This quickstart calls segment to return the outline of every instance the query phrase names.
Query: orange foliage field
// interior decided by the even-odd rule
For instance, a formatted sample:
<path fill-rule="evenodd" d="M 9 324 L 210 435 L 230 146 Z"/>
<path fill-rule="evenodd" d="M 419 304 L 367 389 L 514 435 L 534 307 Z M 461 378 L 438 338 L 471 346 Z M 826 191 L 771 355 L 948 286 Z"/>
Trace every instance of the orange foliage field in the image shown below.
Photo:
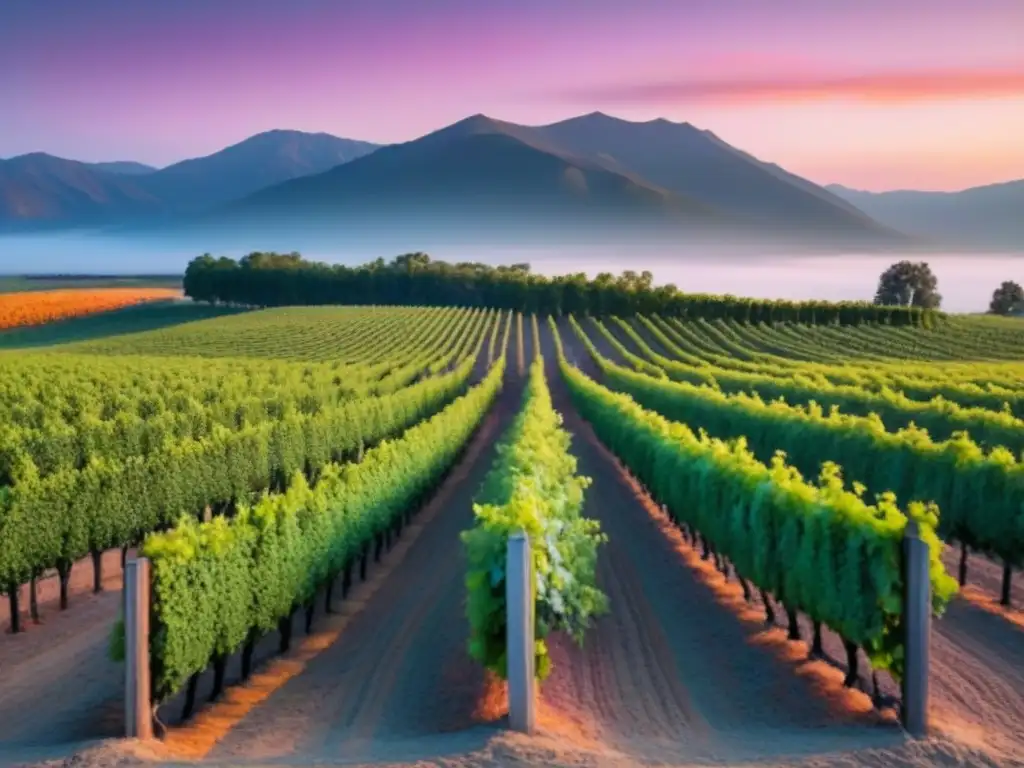
<path fill-rule="evenodd" d="M 19 292 L 0 294 L 0 330 L 22 326 L 38 325 L 54 321 L 107 311 L 147 302 L 181 297 L 181 291 L 169 288 L 101 288 L 97 289 L 78 289 Z"/>

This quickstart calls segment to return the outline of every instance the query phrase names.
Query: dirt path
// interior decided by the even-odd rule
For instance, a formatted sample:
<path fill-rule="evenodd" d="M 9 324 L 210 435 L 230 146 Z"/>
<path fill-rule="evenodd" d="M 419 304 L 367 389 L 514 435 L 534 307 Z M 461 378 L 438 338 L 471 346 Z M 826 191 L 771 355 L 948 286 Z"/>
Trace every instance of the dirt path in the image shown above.
<path fill-rule="evenodd" d="M 967 596 L 982 603 L 991 603 L 993 608 L 1001 613 L 1009 613 L 1011 619 L 1024 625 L 1024 573 L 1017 569 L 1011 582 L 1011 607 L 1009 611 L 997 605 L 1001 595 L 1002 585 L 1002 566 L 985 556 L 977 553 L 969 553 L 967 565 L 967 585 L 964 591 Z M 956 577 L 959 569 L 960 548 L 956 545 L 947 546 L 943 554 L 943 560 L 949 573 Z"/>
<path fill-rule="evenodd" d="M 94 575 L 91 557 L 87 556 L 74 564 L 69 581 L 69 592 L 68 609 L 62 613 L 59 608 L 59 579 L 55 571 L 37 581 L 37 596 L 41 622 L 38 626 L 30 618 L 30 588 L 27 583 L 19 588 L 19 613 L 22 628 L 26 635 L 43 631 L 50 632 L 49 625 L 62 623 L 58 619 L 72 614 L 78 605 L 91 599 Z M 23 660 L 26 650 L 38 650 L 32 642 L 33 649 L 25 649 L 21 634 L 14 636 L 10 635 L 10 603 L 5 595 L 0 601 L 0 668 L 16 660 Z M 122 586 L 121 549 L 112 549 L 104 553 L 102 560 L 102 581 L 104 589 L 119 591 Z"/>
<path fill-rule="evenodd" d="M 89 560 L 77 564 L 72 572 L 70 607 L 65 612 L 58 611 L 57 600 L 59 592 L 55 579 L 40 582 L 39 589 L 42 626 L 26 621 L 26 631 L 17 635 L 0 634 L 0 765 L 64 754 L 93 740 L 119 735 L 122 727 L 122 667 L 110 660 L 107 653 L 110 630 L 117 615 L 121 597 L 120 550 L 114 550 L 104 555 L 104 593 L 92 594 L 92 568 Z"/>
<path fill-rule="evenodd" d="M 955 600 L 943 618 L 933 623 L 931 686 L 932 717 L 937 730 L 947 735 L 996 754 L 1024 754 L 1024 671 L 1024 612 L 1018 608 L 1008 611 L 996 605 L 1001 585 L 1002 568 L 981 555 L 969 557 L 967 594 Z M 833 633 L 825 632 L 825 649 L 833 667 L 845 673 L 845 655 L 840 641 Z M 560 331 L 568 353 L 582 359 L 585 351 L 567 326 Z M 887 675 L 880 675 L 880 692 L 891 699 L 899 699 L 899 688 Z M 1012 597 L 1015 606 L 1024 606 L 1024 575 L 1014 580 Z M 861 653 L 862 690 L 870 690 L 869 664 Z M 958 552 L 949 548 L 944 559 L 950 572 L 956 573 Z M 802 618 L 804 637 L 809 636 L 811 629 L 809 622 Z M 588 364 L 583 369 L 598 378 L 593 366 Z M 786 617 L 779 611 L 776 622 L 781 626 Z M 761 602 L 755 599 L 755 609 L 762 610 Z M 599 492 L 601 499 L 609 498 L 609 493 Z M 584 447 L 577 441 L 574 445 L 581 451 Z M 600 334 L 590 334 L 595 341 Z"/>
<path fill-rule="evenodd" d="M 1006 623 L 1004 619 L 981 610 L 964 600 L 957 600 L 943 619 L 934 623 L 931 663 L 932 712 L 937 725 L 950 733 L 971 743 L 1024 755 L 1024 632 Z"/>
<path fill-rule="evenodd" d="M 370 761 L 412 760 L 449 753 L 462 753 L 483 747 L 495 732 L 480 707 L 488 692 L 482 671 L 467 655 L 468 625 L 464 616 L 465 566 L 459 533 L 472 525 L 472 500 L 494 458 L 496 441 L 509 425 L 521 401 L 522 385 L 512 357 L 505 391 L 479 431 L 459 466 L 452 472 L 420 517 L 421 529 L 405 555 L 334 643 L 313 659 L 306 668 L 236 725 L 208 755 L 216 763 L 257 760 Z M 526 360 L 533 351 L 526 333 Z"/>
<path fill-rule="evenodd" d="M 565 354 L 570 363 L 578 367 L 590 376 L 598 377 L 600 372 L 591 355 L 579 340 L 577 334 L 566 320 L 559 322 L 560 333 Z M 589 318 L 581 316 L 575 319 L 600 355 L 612 362 L 630 368 L 629 364 L 597 328 Z M 542 337 L 542 346 L 546 346 L 550 336 L 550 327 L 546 324 L 541 327 Z M 549 378 L 554 385 L 553 369 L 549 368 L 553 360 L 548 360 Z M 610 321 L 605 321 L 606 329 Z M 544 349 L 545 355 L 548 355 L 548 350 Z"/>
<path fill-rule="evenodd" d="M 998 605 L 1002 575 L 1002 567 L 983 556 L 971 555 L 968 562 L 968 583 L 961 596 L 956 598 L 944 618 L 933 623 L 932 670 L 933 711 L 939 725 L 969 741 L 1024 754 L 1024 610 L 1024 577 L 1017 575 L 1013 584 L 1012 598 L 1015 607 L 1008 610 Z M 956 575 L 959 552 L 948 547 L 944 559 L 950 572 Z"/>
<path fill-rule="evenodd" d="M 621 344 L 632 354 L 648 362 L 651 362 L 645 353 L 639 346 L 633 338 L 631 338 L 619 324 L 609 319 L 605 319 L 604 325 Z M 591 329 L 587 329 L 588 335 Z M 595 333 L 598 333 L 595 328 Z"/>
<path fill-rule="evenodd" d="M 662 342 L 655 337 L 644 323 L 634 317 L 626 321 L 630 326 L 647 345 L 655 353 L 670 360 L 676 360 L 676 356 L 662 344 Z M 646 359 L 646 355 L 641 355 Z M 636 346 L 634 341 L 634 347 Z"/>
<path fill-rule="evenodd" d="M 588 719 L 609 746 L 647 760 L 700 760 L 728 754 L 733 760 L 812 754 L 820 750 L 897 744 L 902 737 L 896 729 L 873 723 L 875 719 L 831 705 L 815 693 L 812 683 L 795 675 L 793 668 L 756 640 L 757 631 L 742 622 L 688 569 L 657 519 L 652 517 L 635 487 L 573 409 L 557 372 L 548 328 L 541 332 L 556 406 L 563 412 L 581 471 L 594 480 L 587 494 L 585 514 L 600 521 L 611 542 L 600 553 L 599 580 L 611 599 L 611 614 L 601 619 L 582 651 L 560 647 L 558 660 L 563 662 L 544 694 L 571 711 L 575 718 Z M 580 359 L 586 350 L 563 332 L 563 343 Z"/>

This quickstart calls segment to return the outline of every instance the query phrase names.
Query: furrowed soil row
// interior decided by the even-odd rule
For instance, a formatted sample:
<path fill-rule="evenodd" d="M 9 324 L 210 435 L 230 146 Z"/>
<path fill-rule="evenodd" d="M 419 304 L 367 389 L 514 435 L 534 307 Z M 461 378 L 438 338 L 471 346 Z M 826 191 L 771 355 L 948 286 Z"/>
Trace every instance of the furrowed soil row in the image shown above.
<path fill-rule="evenodd" d="M 492 462 L 494 443 L 516 414 L 523 386 L 514 365 L 506 372 L 506 388 L 458 465 L 416 522 L 421 531 L 406 553 L 332 645 L 323 650 L 309 665 L 229 731 L 211 751 L 208 759 L 219 762 L 255 759 L 352 760 L 412 760 L 427 757 L 454 739 L 457 749 L 470 749 L 483 745 L 491 731 L 479 707 L 487 695 L 487 680 L 466 654 L 468 631 L 463 609 L 465 564 L 458 534 L 472 523 L 472 498 Z"/>

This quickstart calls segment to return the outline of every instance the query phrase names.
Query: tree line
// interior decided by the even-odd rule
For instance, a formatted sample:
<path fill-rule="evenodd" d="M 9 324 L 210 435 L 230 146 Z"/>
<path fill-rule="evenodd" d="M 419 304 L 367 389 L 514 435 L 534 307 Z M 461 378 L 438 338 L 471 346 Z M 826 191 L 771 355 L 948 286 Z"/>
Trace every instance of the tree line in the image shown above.
<path fill-rule="evenodd" d="M 543 315 L 582 314 L 608 315 L 657 314 L 686 318 L 730 319 L 742 322 L 784 322 L 851 325 L 871 323 L 932 326 L 941 313 L 923 306 L 895 306 L 865 302 L 790 301 L 685 293 L 672 284 L 654 286 L 651 272 L 624 271 L 619 277 L 605 272 L 590 280 L 583 272 L 552 277 L 532 273 L 529 263 L 495 266 L 478 263 L 450 263 L 431 259 L 426 253 L 410 253 L 353 267 L 308 261 L 297 253 L 254 252 L 238 260 L 205 254 L 190 261 L 184 277 L 184 293 L 196 301 L 261 307 L 342 304 L 463 306 L 489 307 Z"/>

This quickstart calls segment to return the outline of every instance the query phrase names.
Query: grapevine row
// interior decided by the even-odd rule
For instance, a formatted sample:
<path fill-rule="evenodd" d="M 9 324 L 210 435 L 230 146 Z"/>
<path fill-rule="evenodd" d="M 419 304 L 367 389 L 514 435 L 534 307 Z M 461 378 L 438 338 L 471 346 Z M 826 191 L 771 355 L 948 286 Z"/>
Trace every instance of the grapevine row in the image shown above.
<path fill-rule="evenodd" d="M 858 645 L 866 651 L 875 669 L 888 669 L 898 679 L 903 672 L 903 637 L 901 545 L 908 514 L 918 522 L 929 546 L 934 610 L 940 614 L 955 590 L 955 582 L 945 573 L 940 560 L 941 543 L 934 532 L 934 515 L 924 504 L 913 502 L 902 512 L 890 494 L 870 506 L 857 494 L 846 490 L 835 466 L 826 463 L 817 485 L 806 481 L 778 455 L 767 465 L 759 462 L 741 441 L 731 443 L 712 438 L 644 409 L 628 397 L 602 387 L 566 361 L 553 321 L 561 372 L 580 413 L 590 422 L 599 438 L 641 482 L 656 501 L 665 506 L 675 522 L 703 539 L 708 549 L 730 560 L 748 595 L 752 586 L 774 596 L 788 609 L 792 634 L 798 610 L 808 615 L 817 627 L 828 626 L 844 639 L 853 669 Z"/>
<path fill-rule="evenodd" d="M 233 431 L 283 418 L 290 414 L 313 414 L 358 396 L 386 395 L 407 385 L 419 375 L 437 373 L 467 351 L 467 347 L 482 330 L 479 326 L 484 317 L 468 315 L 455 319 L 454 327 L 442 324 L 423 340 L 426 350 L 400 364 L 383 377 L 358 383 L 348 380 L 346 388 L 336 387 L 338 393 L 332 401 L 329 394 L 317 398 L 312 391 L 301 386 L 268 390 L 262 397 L 237 390 L 238 400 L 228 400 L 221 396 L 214 409 L 183 394 L 175 400 L 182 410 L 168 410 L 164 401 L 147 398 L 143 401 L 150 419 L 138 414 L 143 404 L 124 403 L 130 410 L 117 413 L 113 419 L 78 419 L 73 423 L 48 420 L 41 428 L 20 427 L 15 424 L 0 426 L 0 485 L 14 484 L 19 477 L 35 473 L 45 476 L 64 469 L 82 469 L 92 461 L 104 459 L 122 461 L 133 456 L 146 456 L 171 441 L 202 440 L 221 427 Z"/>
<path fill-rule="evenodd" d="M 577 474 L 576 460 L 570 452 L 570 435 L 561 425 L 561 416 L 553 407 L 544 372 L 544 363 L 539 350 L 536 314 L 531 316 L 535 351 L 520 412 L 497 448 L 498 456 L 485 479 L 474 506 L 475 526 L 461 535 L 467 552 L 467 614 L 471 630 L 469 650 L 472 657 L 501 677 L 506 677 L 507 612 L 504 573 L 509 535 L 521 529 L 529 537 L 536 579 L 535 602 L 536 631 L 535 668 L 538 678 L 545 679 L 551 667 L 544 640 L 552 631 L 563 631 L 580 640 L 592 617 L 605 610 L 607 599 L 596 586 L 597 547 L 603 540 L 598 523 L 581 516 L 584 493 L 590 479 Z"/>
<path fill-rule="evenodd" d="M 363 563 L 375 541 L 378 553 L 384 539 L 395 533 L 437 485 L 460 454 L 501 388 L 505 364 L 502 354 L 483 381 L 430 418 L 408 429 L 401 437 L 368 450 L 357 463 L 326 465 L 313 487 L 300 472 L 293 475 L 287 490 L 240 507 L 233 518 L 218 518 L 202 524 L 187 516 L 170 531 L 148 535 L 141 553 L 152 560 L 153 628 L 150 652 L 154 701 L 165 701 L 213 662 L 221 683 L 226 658 L 242 648 L 244 675 L 249 673 L 252 650 L 260 636 L 279 628 L 286 649 L 293 613 L 302 607 L 311 612 L 318 591 L 333 584 L 343 572 L 350 578 L 353 565 L 362 557 Z"/>
<path fill-rule="evenodd" d="M 392 394 L 353 399 L 311 415 L 298 414 L 233 431 L 218 429 L 207 439 L 170 442 L 147 455 L 116 461 L 98 458 L 82 469 L 65 469 L 44 477 L 28 473 L 14 486 L 0 490 L 0 588 L 9 593 L 14 617 L 19 585 L 54 567 L 60 576 L 62 606 L 67 602 L 67 585 L 73 563 L 89 553 L 93 554 L 96 588 L 100 582 L 100 554 L 111 547 L 127 547 L 147 533 L 177 521 L 181 514 L 197 515 L 205 509 L 224 512 L 256 491 L 280 489 L 297 470 L 315 478 L 327 463 L 361 453 L 364 447 L 401 431 L 436 412 L 466 389 L 485 337 L 478 336 L 474 349 L 453 372 L 424 380 Z"/>
<path fill-rule="evenodd" d="M 876 365 L 869 369 L 852 366 L 825 365 L 792 360 L 756 361 L 748 357 L 747 361 L 738 361 L 725 355 L 705 355 L 701 358 L 687 351 L 686 346 L 698 332 L 696 328 L 691 330 L 680 324 L 658 318 L 638 317 L 639 324 L 675 359 L 688 364 L 786 378 L 798 376 L 821 381 L 825 385 L 850 385 L 877 392 L 888 389 L 900 392 L 909 398 L 926 402 L 939 397 L 962 406 L 1001 411 L 1008 405 L 1016 416 L 1024 414 L 1024 391 L 993 386 L 993 373 L 971 373 L 971 378 L 951 376 L 947 368 L 945 375 L 937 375 L 935 366 L 902 365 L 899 371 L 887 371 Z M 732 326 L 727 329 L 739 336 L 752 333 L 753 326 Z M 708 333 L 713 327 L 709 324 L 699 323 L 700 328 Z M 744 349 L 740 340 L 731 350 Z M 985 381 L 985 387 L 979 386 L 978 381 Z"/>
<path fill-rule="evenodd" d="M 76 352 L 105 355 L 135 355 L 210 358 L 241 357 L 349 364 L 386 363 L 389 355 L 407 346 L 408 337 L 432 314 L 429 309 L 421 307 L 363 306 L 359 307 L 286 307 L 260 312 L 244 312 L 224 317 L 187 323 L 150 331 L 144 334 L 129 334 L 68 345 L 68 349 Z M 451 312 L 465 311 L 457 308 L 447 308 Z M 373 343 L 376 335 L 381 343 Z"/>
<path fill-rule="evenodd" d="M 795 371 L 817 373 L 836 383 L 864 384 L 868 382 L 891 383 L 898 380 L 925 380 L 945 384 L 966 383 L 988 385 L 993 382 L 1004 387 L 1020 386 L 1022 369 L 1018 363 L 963 362 L 963 349 L 958 357 L 959 362 L 944 360 L 940 362 L 900 359 L 891 348 L 867 353 L 863 348 L 862 334 L 883 333 L 894 336 L 903 330 L 868 327 L 842 328 L 788 324 L 772 326 L 701 320 L 683 322 L 677 319 L 653 315 L 648 318 L 677 345 L 682 348 L 679 360 L 696 364 L 709 363 L 722 367 L 790 375 Z M 924 335 L 916 330 L 915 339 Z"/>
<path fill-rule="evenodd" d="M 382 347 L 391 350 L 385 363 L 367 364 L 367 353 L 363 353 L 361 362 L 301 363 L 231 358 L 210 359 L 189 357 L 127 357 L 85 356 L 75 353 L 18 355 L 0 373 L 0 417 L 15 424 L 38 427 L 48 423 L 78 423 L 87 418 L 111 419 L 119 411 L 137 412 L 143 417 L 165 410 L 183 398 L 200 399 L 204 408 L 214 409 L 226 395 L 236 396 L 247 391 L 260 398 L 276 397 L 281 389 L 286 387 L 335 400 L 346 394 L 348 385 L 371 381 L 427 353 L 436 353 L 442 344 L 449 342 L 454 328 L 468 318 L 462 311 L 433 312 L 428 310 L 421 313 L 417 324 L 396 315 L 380 318 L 376 331 L 356 319 L 349 327 L 363 329 L 344 338 L 343 343 L 356 346 L 368 337 L 375 353 Z"/>
<path fill-rule="evenodd" d="M 572 317 L 569 322 L 602 371 L 604 385 L 632 397 L 640 406 L 723 439 L 741 438 L 760 461 L 769 462 L 778 450 L 805 476 L 815 476 L 826 460 L 841 465 L 847 480 L 863 484 L 870 495 L 892 492 L 899 498 L 934 502 L 941 512 L 938 529 L 943 538 L 954 539 L 1016 567 L 1024 566 L 1024 464 L 1004 449 L 985 452 L 964 434 L 938 443 L 916 428 L 889 433 L 877 418 L 845 415 L 835 411 L 825 413 L 820 407 L 800 408 L 742 393 L 730 395 L 709 387 L 653 378 L 622 367 L 604 358 Z M 1004 600 L 1009 600 L 1008 582 L 1004 587 Z"/>
<path fill-rule="evenodd" d="M 889 429 L 898 429 L 914 424 L 928 431 L 933 438 L 941 440 L 949 438 L 959 431 L 967 431 L 976 442 L 987 448 L 1003 446 L 1017 454 L 1024 448 L 1024 421 L 1011 413 L 964 407 L 939 398 L 926 402 L 912 400 L 898 392 L 887 390 L 875 392 L 848 385 L 831 385 L 824 381 L 797 376 L 786 378 L 707 367 L 697 368 L 667 358 L 653 351 L 633 327 L 617 318 L 612 318 L 616 325 L 643 354 L 645 358 L 674 380 L 714 385 L 726 392 L 756 392 L 763 398 L 772 399 L 781 398 L 792 404 L 806 405 L 816 403 L 828 408 L 836 406 L 844 413 L 865 416 L 876 413 Z M 632 354 L 628 359 L 632 362 L 638 357 Z"/>

